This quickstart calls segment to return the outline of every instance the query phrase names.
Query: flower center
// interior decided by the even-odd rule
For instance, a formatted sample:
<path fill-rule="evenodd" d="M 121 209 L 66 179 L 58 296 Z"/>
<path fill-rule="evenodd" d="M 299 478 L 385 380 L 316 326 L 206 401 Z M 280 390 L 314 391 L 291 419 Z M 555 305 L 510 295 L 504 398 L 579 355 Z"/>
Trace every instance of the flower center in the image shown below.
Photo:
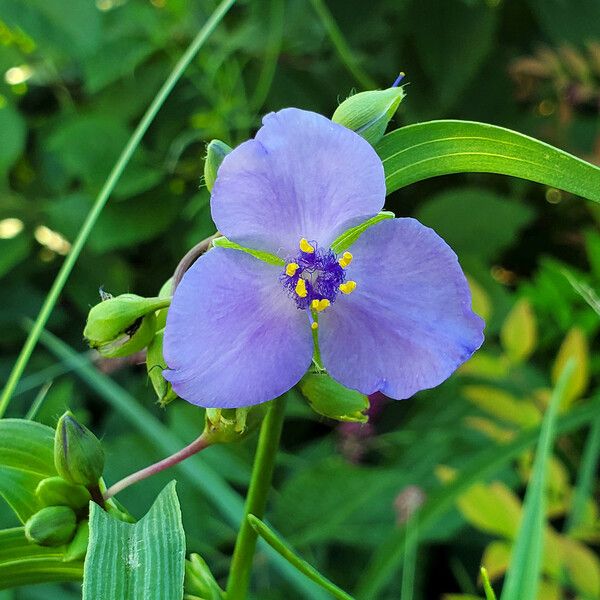
<path fill-rule="evenodd" d="M 303 237 L 299 243 L 300 251 L 296 257 L 288 261 L 280 279 L 299 309 L 305 310 L 309 309 L 313 312 L 321 312 L 334 303 L 339 292 L 350 294 L 356 287 L 356 281 L 346 281 L 346 270 L 353 258 L 351 252 L 344 252 L 341 256 L 337 255 L 330 249 L 322 249 L 313 241 L 309 242 Z"/>

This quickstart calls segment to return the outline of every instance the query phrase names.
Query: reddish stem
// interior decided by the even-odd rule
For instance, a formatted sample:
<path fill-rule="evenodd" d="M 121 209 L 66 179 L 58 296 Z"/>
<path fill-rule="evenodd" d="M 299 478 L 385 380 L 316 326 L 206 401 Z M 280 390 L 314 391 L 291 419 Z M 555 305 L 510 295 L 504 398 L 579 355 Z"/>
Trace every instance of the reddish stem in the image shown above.
<path fill-rule="evenodd" d="M 199 438 L 184 448 L 172 455 L 139 471 L 135 472 L 116 483 L 106 490 L 104 494 L 104 499 L 107 500 L 129 486 L 162 471 L 179 463 L 209 446 L 210 442 L 202 434 Z"/>

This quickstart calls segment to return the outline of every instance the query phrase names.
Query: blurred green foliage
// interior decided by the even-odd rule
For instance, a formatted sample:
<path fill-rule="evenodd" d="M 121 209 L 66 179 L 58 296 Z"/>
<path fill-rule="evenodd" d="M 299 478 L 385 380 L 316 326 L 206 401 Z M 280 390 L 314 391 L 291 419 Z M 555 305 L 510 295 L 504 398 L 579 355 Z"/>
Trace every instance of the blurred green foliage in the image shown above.
<path fill-rule="evenodd" d="M 365 76 L 384 88 L 404 69 L 409 83 L 395 126 L 433 118 L 464 118 L 502 125 L 537 137 L 593 162 L 600 163 L 600 4 L 596 1 L 409 0 L 329 0 L 325 3 L 350 53 L 350 59 L 330 40 L 331 24 L 306 0 L 247 0 L 237 4 L 190 67 L 156 119 L 99 220 L 48 327 L 78 352 L 87 352 L 82 335 L 88 308 L 98 302 L 98 290 L 156 296 L 183 254 L 195 243 L 213 233 L 208 193 L 201 181 L 206 142 L 216 137 L 233 146 L 249 137 L 267 111 L 293 105 L 331 115 L 340 100 L 362 87 Z M 337 423 L 316 417 L 299 393 L 290 403 L 268 519 L 308 561 L 347 591 L 357 588 L 369 563 L 416 506 L 493 441 L 505 443 L 542 420 L 555 376 L 570 355 L 578 361 L 563 414 L 598 395 L 600 360 L 597 337 L 600 318 L 565 276 L 600 291 L 600 210 L 558 190 L 517 180 L 479 174 L 449 176 L 414 184 L 390 196 L 387 207 L 399 216 L 413 215 L 438 231 L 455 249 L 472 283 L 476 308 L 487 319 L 486 344 L 459 374 L 440 387 L 403 402 L 375 401 L 369 424 Z M 0 327 L 0 378 L 4 380 L 25 337 L 23 317 L 34 317 L 98 190 L 139 119 L 179 55 L 217 4 L 208 0 L 4 0 L 0 5 Z M 505 569 L 531 467 L 531 450 L 468 490 L 434 525 L 419 532 L 413 599 L 482 597 L 478 567 L 484 563 L 496 587 Z M 559 438 L 551 465 L 543 598 L 577 597 L 586 600 L 600 597 L 598 507 L 591 501 L 598 485 L 593 471 L 575 527 L 565 528 L 590 461 L 584 461 L 588 432 L 584 429 Z M 82 385 L 73 368 L 41 347 L 35 353 L 8 414 L 24 417 L 44 383 L 52 381 L 35 419 L 52 426 L 67 407 L 102 437 L 107 454 L 106 481 L 111 483 L 165 455 L 163 448 L 108 406 L 97 388 Z M 211 495 L 202 495 L 185 471 L 176 472 L 189 553 L 199 552 L 222 584 L 236 531 Z M 94 357 L 95 364 L 138 400 L 140 410 L 165 422 L 183 444 L 195 438 L 203 427 L 203 412 L 178 400 L 159 410 L 141 359 L 107 361 Z M 255 438 L 239 444 L 209 449 L 200 459 L 235 490 L 243 490 L 248 481 Z M 269 600 L 300 597 L 261 550 L 255 562 L 254 597 Z M 163 473 L 121 493 L 121 501 L 139 518 L 174 474 Z M 1 600 L 72 599 L 80 597 L 79 586 L 52 584 L 0 593 Z M 376 598 L 399 598 L 401 564 L 394 564 L 396 576 Z M 0 526 L 17 524 L 5 504 L 0 507 Z"/>

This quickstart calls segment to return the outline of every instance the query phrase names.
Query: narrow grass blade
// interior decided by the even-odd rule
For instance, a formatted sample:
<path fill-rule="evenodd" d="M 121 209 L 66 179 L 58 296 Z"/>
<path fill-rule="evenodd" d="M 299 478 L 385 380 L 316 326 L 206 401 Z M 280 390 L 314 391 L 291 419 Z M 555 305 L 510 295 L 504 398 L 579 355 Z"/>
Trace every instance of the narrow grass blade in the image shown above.
<path fill-rule="evenodd" d="M 137 430 L 160 449 L 165 455 L 169 455 L 181 449 L 185 442 L 146 410 L 125 390 L 91 364 L 86 354 L 80 355 L 51 333 L 44 331 L 40 340 L 53 354 L 73 368 L 77 375 L 129 422 Z M 176 467 L 196 489 L 210 501 L 232 527 L 238 527 L 243 515 L 244 500 L 215 470 L 211 469 L 199 455 L 188 458 Z M 317 586 L 308 581 L 287 563 L 278 553 L 266 548 L 275 568 L 293 585 L 303 597 L 313 600 L 325 600 L 326 596 Z"/>
<path fill-rule="evenodd" d="M 570 359 L 560 376 L 553 392 L 549 407 L 543 421 L 531 477 L 524 500 L 523 515 L 500 600 L 535 600 L 538 592 L 544 543 L 544 528 L 546 521 L 546 484 L 549 459 L 552 453 L 556 419 L 571 377 L 576 365 L 574 360 Z"/>
<path fill-rule="evenodd" d="M 97 220 L 116 185 L 143 137 L 167 98 L 185 70 L 236 0 L 223 0 L 193 40 L 160 89 L 136 128 L 113 168 L 85 220 L 46 298 L 15 364 L 0 398 L 0 418 L 4 415 L 14 391 L 55 305 L 78 258 Z"/>
<path fill-rule="evenodd" d="M 340 29 L 328 8 L 324 0 L 311 0 L 314 9 L 321 21 L 340 59 L 348 71 L 365 90 L 374 89 L 378 87 L 376 82 L 363 70 L 344 37 Z"/>
<path fill-rule="evenodd" d="M 388 193 L 415 182 L 432 177 L 455 173 L 477 172 L 502 174 L 521 178 L 564 190 L 600 203 L 600 168 L 538 140 L 498 126 L 474 122 L 454 120 L 438 120 L 407 126 L 386 134 L 375 148 L 383 161 Z"/>
<path fill-rule="evenodd" d="M 576 486 L 571 509 L 565 528 L 566 532 L 572 532 L 581 523 L 587 500 L 592 497 L 594 486 L 594 480 L 600 459 L 600 413 L 594 422 L 593 422 L 588 435 Z"/>
<path fill-rule="evenodd" d="M 52 384 L 52 381 L 45 383 L 39 391 L 34 400 L 25 417 L 26 420 L 34 420 L 42 405 Z"/>
<path fill-rule="evenodd" d="M 264 539 L 268 544 L 296 569 L 310 579 L 327 591 L 335 598 L 342 600 L 353 600 L 352 597 L 320 573 L 308 563 L 297 555 L 291 547 L 262 521 L 254 515 L 249 514 L 247 518 L 251 525 L 258 535 Z"/>
<path fill-rule="evenodd" d="M 401 600 L 413 600 L 414 594 L 414 584 L 415 578 L 418 543 L 418 512 L 410 517 L 406 525 L 405 551 L 402 574 Z"/>
<path fill-rule="evenodd" d="M 540 435 L 540 427 L 522 432 L 515 440 L 507 444 L 498 444 L 487 447 L 472 458 L 462 470 L 457 478 L 431 496 L 419 511 L 419 519 L 420 529 L 423 534 L 432 528 L 441 517 L 453 507 L 458 497 L 474 483 L 491 475 L 536 443 Z M 381 592 L 400 567 L 405 550 L 406 527 L 391 532 L 389 537 L 382 541 L 377 551 L 361 576 L 355 595 L 361 600 L 371 600 L 380 596 Z M 600 395 L 563 414 L 556 424 L 556 434 L 564 434 L 575 430 L 595 420 L 600 410 Z"/>

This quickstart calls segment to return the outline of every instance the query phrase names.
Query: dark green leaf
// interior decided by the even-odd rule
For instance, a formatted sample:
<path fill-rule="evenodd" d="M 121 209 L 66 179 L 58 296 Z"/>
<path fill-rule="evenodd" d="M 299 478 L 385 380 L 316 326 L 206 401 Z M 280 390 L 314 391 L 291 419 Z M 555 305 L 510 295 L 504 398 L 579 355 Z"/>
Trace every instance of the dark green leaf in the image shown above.
<path fill-rule="evenodd" d="M 13 419 L 2 419 L 0 423 L 0 493 L 15 512 L 18 518 L 24 523 L 33 513 L 38 511 L 41 507 L 35 495 L 35 489 L 42 479 L 56 475 L 53 458 L 54 432 L 51 428 L 32 421 Z"/>

